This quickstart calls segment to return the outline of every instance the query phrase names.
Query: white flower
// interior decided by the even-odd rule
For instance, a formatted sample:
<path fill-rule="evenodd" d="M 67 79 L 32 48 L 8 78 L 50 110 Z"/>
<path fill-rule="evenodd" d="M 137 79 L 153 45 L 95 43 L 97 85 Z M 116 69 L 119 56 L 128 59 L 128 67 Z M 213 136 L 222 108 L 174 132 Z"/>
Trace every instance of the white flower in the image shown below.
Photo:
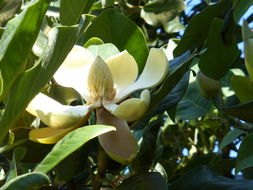
<path fill-rule="evenodd" d="M 110 156 L 119 161 L 122 158 L 128 161 L 134 157 L 138 150 L 138 145 L 129 128 L 126 121 L 133 121 L 139 119 L 147 111 L 150 101 L 150 96 L 149 91 L 145 89 L 154 87 L 162 82 L 168 72 L 168 62 L 163 49 L 151 48 L 144 70 L 138 78 L 138 67 L 134 58 L 126 51 L 124 51 L 112 56 L 105 61 L 99 57 L 94 58 L 90 52 L 81 46 L 74 46 L 69 54 L 61 66 L 54 75 L 56 82 L 65 87 L 71 87 L 78 91 L 86 102 L 86 104 L 79 106 L 73 106 L 63 105 L 45 95 L 40 93 L 31 101 L 26 110 L 33 115 L 38 117 L 49 127 L 31 130 L 30 139 L 37 142 L 48 144 L 55 143 L 66 134 L 72 130 L 83 125 L 88 118 L 91 111 L 97 108 L 97 123 L 100 124 L 112 125 L 116 128 L 116 132 L 110 132 L 99 136 L 100 143 L 105 150 Z M 130 94 L 138 90 L 143 90 L 139 98 L 128 98 Z"/>

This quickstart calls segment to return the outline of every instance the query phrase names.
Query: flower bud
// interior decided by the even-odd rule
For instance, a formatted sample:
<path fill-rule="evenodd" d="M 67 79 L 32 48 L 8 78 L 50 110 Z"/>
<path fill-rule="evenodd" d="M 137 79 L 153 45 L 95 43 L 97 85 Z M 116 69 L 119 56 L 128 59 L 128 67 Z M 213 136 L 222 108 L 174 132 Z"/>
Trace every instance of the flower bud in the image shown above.
<path fill-rule="evenodd" d="M 217 96 L 219 92 L 219 82 L 216 80 L 210 78 L 205 75 L 201 72 L 199 71 L 197 75 L 196 81 L 202 95 L 206 98 L 213 98 Z"/>

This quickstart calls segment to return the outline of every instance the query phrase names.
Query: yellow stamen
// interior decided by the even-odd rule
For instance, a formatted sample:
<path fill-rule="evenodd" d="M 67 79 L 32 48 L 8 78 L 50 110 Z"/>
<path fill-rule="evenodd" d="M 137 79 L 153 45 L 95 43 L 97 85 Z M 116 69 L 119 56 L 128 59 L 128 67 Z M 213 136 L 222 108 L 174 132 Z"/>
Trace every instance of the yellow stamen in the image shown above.
<path fill-rule="evenodd" d="M 88 86 L 90 93 L 91 103 L 96 103 L 99 101 L 106 100 L 110 100 L 113 98 L 114 98 L 116 92 L 115 91 L 113 79 L 112 74 L 106 63 L 105 63 L 101 57 L 97 56 L 95 60 L 90 69 L 88 77 Z"/>

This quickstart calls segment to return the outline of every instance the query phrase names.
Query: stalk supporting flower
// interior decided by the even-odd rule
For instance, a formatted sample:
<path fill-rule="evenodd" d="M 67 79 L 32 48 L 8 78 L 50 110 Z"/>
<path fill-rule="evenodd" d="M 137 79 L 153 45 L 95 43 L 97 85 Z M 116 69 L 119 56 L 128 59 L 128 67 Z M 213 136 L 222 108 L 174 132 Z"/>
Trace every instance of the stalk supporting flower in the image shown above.
<path fill-rule="evenodd" d="M 63 136 L 70 131 L 82 126 L 84 122 L 88 119 L 89 113 L 96 108 L 97 116 L 97 123 L 115 126 L 118 131 L 112 132 L 99 136 L 99 140 L 101 145 L 108 154 L 114 159 L 122 163 L 129 162 L 137 154 L 138 148 L 137 143 L 128 126 L 127 121 L 134 121 L 142 117 L 149 107 L 150 99 L 149 91 L 145 89 L 154 87 L 162 82 L 168 72 L 168 62 L 163 49 L 151 49 L 144 69 L 138 79 L 138 67 L 136 62 L 132 55 L 125 51 L 112 56 L 105 61 L 99 57 L 94 58 L 90 52 L 84 48 L 79 46 L 74 46 L 72 50 L 54 76 L 56 82 L 65 87 L 71 87 L 78 91 L 87 103 L 85 105 L 77 106 L 67 106 L 61 104 L 41 93 L 36 96 L 27 107 L 27 111 L 40 118 L 42 122 L 49 126 L 48 128 L 34 129 L 30 134 L 30 139 L 41 143 L 50 144 L 55 143 Z M 143 90 L 139 98 L 128 98 L 130 94 L 138 90 Z"/>

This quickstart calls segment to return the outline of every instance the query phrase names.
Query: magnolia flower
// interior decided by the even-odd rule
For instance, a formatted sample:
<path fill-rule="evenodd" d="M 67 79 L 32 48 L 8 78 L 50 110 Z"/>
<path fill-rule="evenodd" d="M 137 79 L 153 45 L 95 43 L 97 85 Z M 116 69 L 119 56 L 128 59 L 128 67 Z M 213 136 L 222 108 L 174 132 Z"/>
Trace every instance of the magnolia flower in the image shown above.
<path fill-rule="evenodd" d="M 115 126 L 116 131 L 106 133 L 99 136 L 99 142 L 106 152 L 114 159 L 121 162 L 131 160 L 136 154 L 138 150 L 138 145 L 128 126 L 127 121 L 133 121 L 139 119 L 147 111 L 150 101 L 150 94 L 147 88 L 151 88 L 161 83 L 168 71 L 168 62 L 163 49 L 158 49 L 152 48 L 149 53 L 145 67 L 141 75 L 138 78 L 138 67 L 134 58 L 126 51 L 124 51 L 112 56 L 105 61 L 98 56 L 95 59 L 92 54 L 86 49 L 80 46 L 74 46 L 61 66 L 54 75 L 56 82 L 63 86 L 74 88 L 85 100 L 86 104 L 77 106 L 63 105 L 47 96 L 40 93 L 31 101 L 26 110 L 33 115 L 38 117 L 49 127 L 45 128 L 34 129 L 30 133 L 30 139 L 36 142 L 47 144 L 51 144 L 55 143 L 66 134 L 74 129 L 83 125 L 85 121 L 89 118 L 89 113 L 96 108 L 97 124 L 103 124 Z M 128 98 L 130 94 L 138 90 L 143 90 L 139 98 Z"/>

